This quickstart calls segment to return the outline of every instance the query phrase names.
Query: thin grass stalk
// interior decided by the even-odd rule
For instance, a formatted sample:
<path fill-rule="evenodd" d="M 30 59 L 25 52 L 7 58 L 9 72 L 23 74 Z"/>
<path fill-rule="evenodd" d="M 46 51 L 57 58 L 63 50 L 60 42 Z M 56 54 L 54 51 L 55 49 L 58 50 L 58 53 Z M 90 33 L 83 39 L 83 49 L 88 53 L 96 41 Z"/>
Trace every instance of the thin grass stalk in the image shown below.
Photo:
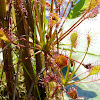
<path fill-rule="evenodd" d="M 68 77 L 69 71 L 71 60 L 71 58 L 73 50 L 72 51 L 73 46 L 71 44 L 71 48 L 69 60 L 67 71 L 65 76 L 64 83 L 65 85 L 68 81 Z"/>
<path fill-rule="evenodd" d="M 67 17 L 71 10 L 72 6 L 73 1 L 72 3 L 71 1 L 71 6 L 69 10 L 69 13 L 68 11 L 66 15 L 63 13 L 63 15 L 61 19 L 61 22 L 62 20 L 62 19 L 64 16 L 65 15 L 65 18 L 63 22 L 62 22 L 62 26 L 61 24 L 59 31 L 58 32 L 59 35 L 61 29 L 62 29 L 63 26 L 66 21 Z M 66 10 L 68 7 L 68 3 L 66 6 Z"/>
<path fill-rule="evenodd" d="M 30 76 L 35 79 L 34 76 L 33 68 L 30 57 L 29 59 L 24 62 L 23 63 L 25 67 L 24 69 L 23 67 L 24 72 L 25 82 L 27 92 L 28 94 L 30 87 L 31 82 L 32 84 L 32 80 L 27 73 L 28 71 L 30 75 Z M 20 36 L 23 36 L 23 34 L 28 42 L 29 40 L 29 32 L 27 26 L 25 25 L 23 19 L 17 27 L 18 32 L 16 33 Z M 16 23 L 20 22 L 19 21 L 19 19 L 23 18 L 22 17 L 19 7 L 19 3 L 15 0 L 15 5 L 14 6 L 16 10 L 15 13 L 16 11 Z M 29 57 L 30 56 L 29 51 L 29 49 L 25 47 L 26 48 L 22 48 L 21 46 L 22 52 L 22 53 L 21 57 L 22 61 L 27 57 Z M 20 44 L 27 46 L 29 45 L 27 42 L 23 41 L 19 41 Z M 17 6 L 16 4 L 17 2 Z"/>
<path fill-rule="evenodd" d="M 41 0 L 42 5 L 41 3 L 40 6 L 41 9 L 40 11 L 40 15 L 41 27 L 43 31 L 43 5 L 44 7 L 43 2 L 45 1 Z M 43 37 L 44 37 L 44 36 L 43 35 Z"/>
<path fill-rule="evenodd" d="M 46 17 L 45 6 L 46 0 L 43 0 L 43 14 L 44 12 L 43 17 L 44 24 L 42 25 L 44 25 L 43 27 L 44 31 L 43 29 L 45 35 L 45 28 L 46 24 L 45 26 L 46 21 Z"/>
<path fill-rule="evenodd" d="M 82 60 L 79 65 L 76 69 L 71 75 L 68 79 L 67 83 L 66 84 L 69 82 L 69 81 L 75 74 L 80 67 L 82 65 L 84 64 L 82 64 L 85 58 L 89 48 L 89 44 L 88 44 L 85 54 Z M 82 80 L 85 79 L 84 77 Z M 88 77 L 87 75 L 86 79 Z M 81 79 L 80 80 L 81 82 Z"/>
<path fill-rule="evenodd" d="M 51 7 L 50 12 L 51 16 L 50 17 L 50 21 L 51 25 L 50 26 L 50 30 L 49 35 L 51 39 L 52 33 L 52 18 L 53 8 L 54 0 L 51 0 Z"/>
<path fill-rule="evenodd" d="M 69 0 L 67 4 L 63 14 L 62 16 L 63 18 L 65 14 L 68 7 L 71 0 Z"/>
<path fill-rule="evenodd" d="M 45 28 L 44 23 L 44 19 L 45 15 L 44 17 L 45 9 L 45 0 L 41 0 L 41 4 L 42 2 L 41 7 L 40 17 L 41 21 L 41 25 L 43 33 L 42 35 L 43 45 L 45 45 L 45 30 L 44 26 Z"/>
<path fill-rule="evenodd" d="M 17 71 L 15 79 L 15 83 L 13 96 L 13 100 L 15 100 L 16 93 L 16 89 L 18 81 L 18 75 L 20 63 L 21 53 L 22 55 L 22 50 L 19 51 L 19 56 L 17 68 Z"/>
<path fill-rule="evenodd" d="M 76 26 L 72 27 L 72 29 L 68 30 L 68 33 L 65 34 L 64 36 L 58 38 L 59 43 L 61 40 L 63 40 L 65 37 L 68 36 L 78 25 L 84 21 L 84 19 L 79 22 Z M 57 40 L 52 43 L 52 45 L 55 45 L 57 43 Z M 67 31 L 66 32 L 67 32 Z"/>
<path fill-rule="evenodd" d="M 35 59 L 36 63 L 35 61 L 36 65 L 33 66 L 36 67 L 36 73 L 39 74 L 42 69 L 43 64 L 42 66 L 43 62 L 42 61 L 42 54 L 40 53 L 33 56 L 37 59 Z M 34 20 L 34 51 L 35 53 L 39 51 L 35 49 L 35 45 L 36 46 L 35 44 L 38 44 L 38 43 L 35 38 L 36 38 L 37 34 L 36 28 L 37 26 L 37 21 L 34 19 L 36 19 L 35 15 L 36 17 L 35 13 L 36 13 L 34 6 L 34 2 L 33 1 L 33 6 Z M 46 96 L 45 92 L 45 88 L 44 88 L 38 84 L 37 83 L 36 90 L 38 87 L 39 91 L 37 91 L 38 96 L 39 94 L 38 99 L 40 99 L 44 100 Z M 43 17 L 41 17 L 41 21 L 42 21 L 41 25 L 42 27 L 42 32 L 43 30 L 43 21 Z M 43 32 L 42 36 L 43 38 L 43 42 L 44 40 L 44 32 Z M 43 16 L 43 12 L 42 10 L 42 15 L 40 16 Z M 43 1 L 42 0 L 42 2 L 43 2 Z M 42 8 L 42 5 L 41 6 Z M 43 4 L 43 6 L 44 6 L 44 5 Z M 40 32 L 40 34 L 41 34 L 41 33 Z"/>
<path fill-rule="evenodd" d="M 41 23 L 39 10 L 37 6 L 37 2 L 35 0 L 34 2 L 34 6 L 36 21 L 37 19 L 36 23 L 38 27 L 40 39 L 41 44 L 43 44 L 43 36 L 42 38 L 43 33 Z"/>
<path fill-rule="evenodd" d="M 85 81 L 73 83 L 74 84 L 86 83 L 94 82 L 99 81 L 100 81 L 100 79 L 94 79 L 96 80 L 89 81 Z"/>
<path fill-rule="evenodd" d="M 50 39 L 50 41 L 49 41 L 50 43 L 47 43 L 51 45 L 51 43 L 53 44 L 52 41 L 54 41 L 55 37 L 56 34 L 55 33 L 57 32 L 57 36 L 60 33 L 60 31 L 63 26 L 66 20 L 68 14 L 66 16 L 61 26 L 60 27 L 59 31 L 57 32 L 57 29 L 55 28 L 54 33 L 52 35 Z M 58 40 L 60 40 L 57 38 L 56 43 L 55 44 L 58 44 Z M 67 9 L 69 3 L 66 5 L 66 9 Z M 71 7 L 70 7 L 70 10 L 69 10 L 70 13 Z M 66 11 L 63 14 L 64 15 Z M 61 18 L 61 21 L 62 21 L 62 18 Z M 63 17 L 63 16 L 62 16 Z M 61 35 L 62 36 L 62 35 Z"/>

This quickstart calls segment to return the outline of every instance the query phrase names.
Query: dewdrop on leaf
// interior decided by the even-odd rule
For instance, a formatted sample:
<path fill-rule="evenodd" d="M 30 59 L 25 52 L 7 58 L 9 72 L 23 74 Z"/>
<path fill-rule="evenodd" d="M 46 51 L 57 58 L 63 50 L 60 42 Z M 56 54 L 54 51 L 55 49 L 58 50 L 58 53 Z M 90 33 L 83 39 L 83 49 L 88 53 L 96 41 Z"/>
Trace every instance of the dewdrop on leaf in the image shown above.
<path fill-rule="evenodd" d="M 10 42 L 6 35 L 5 35 L 4 31 L 0 29 L 0 39 L 6 41 L 6 42 Z"/>

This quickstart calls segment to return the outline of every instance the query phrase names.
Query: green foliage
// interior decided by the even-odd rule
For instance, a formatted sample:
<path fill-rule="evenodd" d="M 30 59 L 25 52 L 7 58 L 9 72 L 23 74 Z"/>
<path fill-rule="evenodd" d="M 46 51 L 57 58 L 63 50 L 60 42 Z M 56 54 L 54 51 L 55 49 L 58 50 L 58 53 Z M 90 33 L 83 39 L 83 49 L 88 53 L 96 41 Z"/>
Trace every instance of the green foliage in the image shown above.
<path fill-rule="evenodd" d="M 85 0 L 80 0 L 73 8 L 68 16 L 69 19 L 72 19 L 77 17 L 83 13 L 81 12 L 82 10 L 83 5 L 84 7 Z"/>
<path fill-rule="evenodd" d="M 80 0 L 73 8 L 69 14 L 68 17 L 68 19 L 72 19 L 78 17 L 82 14 L 85 13 L 83 12 L 87 10 L 85 9 L 88 9 L 90 1 L 91 0 Z"/>
<path fill-rule="evenodd" d="M 82 10 L 82 9 L 86 11 L 87 10 L 89 6 L 91 1 L 89 0 L 85 0 L 84 6 L 80 9 Z"/>

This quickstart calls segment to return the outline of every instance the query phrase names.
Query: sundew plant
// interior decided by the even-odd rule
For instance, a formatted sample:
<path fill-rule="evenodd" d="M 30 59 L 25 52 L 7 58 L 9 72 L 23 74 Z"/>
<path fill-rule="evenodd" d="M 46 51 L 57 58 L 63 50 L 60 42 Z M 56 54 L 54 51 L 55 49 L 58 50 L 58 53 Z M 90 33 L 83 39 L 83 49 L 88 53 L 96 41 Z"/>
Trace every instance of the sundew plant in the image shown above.
<path fill-rule="evenodd" d="M 85 64 L 83 62 L 86 56 L 87 55 L 91 55 L 88 51 L 92 41 L 90 34 L 87 34 L 86 39 L 87 44 L 86 45 L 86 50 L 83 54 L 83 59 L 80 61 L 76 60 L 72 57 L 78 45 L 77 40 L 78 42 L 79 36 L 78 31 L 73 31 L 85 20 L 94 17 L 98 14 L 100 6 L 100 0 L 0 0 L 0 45 L 1 51 L 0 51 L 3 55 L 3 59 L 0 63 L 0 100 L 64 100 L 64 93 L 68 94 L 70 99 L 85 99 L 85 97 L 79 97 L 79 94 L 77 92 L 77 87 L 75 88 L 72 84 L 78 84 L 99 81 L 100 77 L 91 80 L 85 81 L 84 80 L 91 76 L 100 73 L 100 65 L 91 63 Z M 68 23 L 65 27 L 65 23 L 70 19 L 74 19 L 78 18 L 76 22 L 68 29 Z M 83 66 L 87 71 L 76 74 L 80 67 Z M 65 39 L 70 35 L 70 41 L 66 44 L 61 42 Z M 63 67 L 67 69 L 64 76 L 63 71 Z M 82 75 L 85 77 L 78 78 L 78 77 Z M 77 62 L 78 66 L 75 66 Z M 73 80 L 77 78 L 79 79 L 77 80 Z M 71 87 L 68 90 L 67 87 Z M 94 56 L 96 54 L 92 54 Z"/>

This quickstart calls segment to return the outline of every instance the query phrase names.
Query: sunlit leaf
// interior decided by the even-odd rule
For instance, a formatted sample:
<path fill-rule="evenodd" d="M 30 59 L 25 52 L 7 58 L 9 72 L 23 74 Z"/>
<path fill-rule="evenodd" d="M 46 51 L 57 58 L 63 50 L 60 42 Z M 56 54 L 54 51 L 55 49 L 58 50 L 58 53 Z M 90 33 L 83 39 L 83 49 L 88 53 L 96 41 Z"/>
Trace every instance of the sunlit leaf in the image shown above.
<path fill-rule="evenodd" d="M 89 6 L 91 1 L 89 0 L 85 0 L 84 6 L 80 9 L 83 10 L 87 10 Z"/>
<path fill-rule="evenodd" d="M 94 66 L 91 70 L 89 74 L 89 75 L 93 75 L 99 73 L 100 69 L 100 66 Z"/>
<path fill-rule="evenodd" d="M 10 42 L 8 38 L 6 36 L 4 32 L 0 29 L 0 39 L 6 41 L 6 42 Z"/>
<path fill-rule="evenodd" d="M 89 7 L 89 10 L 91 10 L 95 8 L 100 2 L 100 0 L 80 0 L 74 7 L 71 12 L 68 16 L 69 19 L 72 19 L 80 16 L 80 15 L 84 13 L 84 11 L 86 11 Z"/>
<path fill-rule="evenodd" d="M 86 0 L 80 0 L 74 7 L 71 12 L 68 16 L 69 19 L 75 18 L 79 16 L 81 14 L 83 13 L 81 12 L 82 10 L 83 5 L 84 7 L 85 1 Z"/>

